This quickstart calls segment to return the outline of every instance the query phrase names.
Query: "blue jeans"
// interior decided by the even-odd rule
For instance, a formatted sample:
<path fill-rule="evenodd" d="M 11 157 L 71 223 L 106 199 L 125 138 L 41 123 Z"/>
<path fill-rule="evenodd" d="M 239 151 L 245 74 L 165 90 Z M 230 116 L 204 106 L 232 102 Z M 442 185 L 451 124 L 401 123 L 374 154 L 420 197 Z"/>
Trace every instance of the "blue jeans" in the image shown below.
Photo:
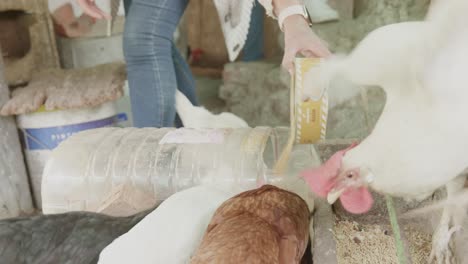
<path fill-rule="evenodd" d="M 127 16 L 125 24 L 123 48 L 126 62 L 134 124 L 137 127 L 164 127 L 181 126 L 180 118 L 176 118 L 175 101 L 175 92 L 178 88 L 194 105 L 198 105 L 195 90 L 195 82 L 189 67 L 173 43 L 173 34 L 188 4 L 188 0 L 123 0 Z M 247 49 L 244 49 L 244 60 L 254 60 L 263 57 L 262 49 L 263 43 L 263 24 L 257 21 L 263 21 L 263 14 L 260 6 L 257 2 L 252 14 L 253 17 L 246 45 Z"/>

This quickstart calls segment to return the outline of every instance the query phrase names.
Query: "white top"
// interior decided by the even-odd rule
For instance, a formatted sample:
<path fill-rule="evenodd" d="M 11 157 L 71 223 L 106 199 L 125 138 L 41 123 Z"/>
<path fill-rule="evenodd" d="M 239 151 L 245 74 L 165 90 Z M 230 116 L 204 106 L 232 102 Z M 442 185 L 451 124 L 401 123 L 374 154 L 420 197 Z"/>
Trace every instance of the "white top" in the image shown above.
<path fill-rule="evenodd" d="M 218 12 L 219 17 L 227 48 L 230 61 L 234 61 L 238 56 L 246 41 L 249 28 L 252 9 L 255 3 L 255 0 L 239 0 L 235 1 L 217 0 L 213 0 Z"/>

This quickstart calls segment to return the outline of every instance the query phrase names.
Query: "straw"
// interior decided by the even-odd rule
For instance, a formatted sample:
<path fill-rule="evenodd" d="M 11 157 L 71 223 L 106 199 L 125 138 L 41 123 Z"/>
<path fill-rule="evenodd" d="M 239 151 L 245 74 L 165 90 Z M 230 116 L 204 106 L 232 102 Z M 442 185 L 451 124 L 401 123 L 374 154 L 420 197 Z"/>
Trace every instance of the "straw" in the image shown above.
<path fill-rule="evenodd" d="M 398 259 L 400 264 L 405 264 L 407 263 L 407 259 L 405 255 L 404 243 L 403 242 L 401 236 L 401 231 L 398 222 L 395 209 L 394 206 L 392 197 L 388 195 L 385 195 L 385 197 L 387 208 L 389 215 L 390 221 L 394 236 L 395 240 Z"/>

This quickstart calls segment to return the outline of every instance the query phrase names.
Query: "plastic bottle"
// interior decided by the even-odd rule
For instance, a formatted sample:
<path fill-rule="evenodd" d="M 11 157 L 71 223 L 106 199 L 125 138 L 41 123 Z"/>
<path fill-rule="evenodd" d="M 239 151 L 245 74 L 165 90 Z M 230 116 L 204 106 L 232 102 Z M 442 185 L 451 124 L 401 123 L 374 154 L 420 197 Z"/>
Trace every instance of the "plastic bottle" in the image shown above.
<path fill-rule="evenodd" d="M 264 183 L 276 184 L 286 189 L 305 187 L 301 190 L 293 190 L 304 194 L 309 191 L 297 175 L 299 171 L 307 167 L 320 165 L 319 159 L 312 145 L 298 145 L 294 147 L 286 175 L 274 175 L 272 169 L 287 140 L 289 129 L 283 128 L 258 127 L 241 129 L 210 129 L 204 130 L 161 128 L 101 128 L 78 133 L 60 144 L 53 152 L 44 170 L 42 186 L 43 212 L 47 214 L 80 210 L 101 212 L 113 215 L 129 215 L 156 205 L 174 193 L 196 185 L 208 183 L 226 187 L 232 186 L 244 190 L 255 188 Z"/>

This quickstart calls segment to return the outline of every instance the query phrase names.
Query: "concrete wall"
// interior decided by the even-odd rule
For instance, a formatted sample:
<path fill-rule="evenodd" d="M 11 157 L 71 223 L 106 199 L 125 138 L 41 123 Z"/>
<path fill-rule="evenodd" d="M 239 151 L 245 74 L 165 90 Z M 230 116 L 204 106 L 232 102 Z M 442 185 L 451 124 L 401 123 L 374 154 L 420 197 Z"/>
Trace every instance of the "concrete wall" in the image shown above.
<path fill-rule="evenodd" d="M 26 171 L 15 121 L 13 117 L 6 117 L 0 116 L 0 204 L 0 219 L 18 216 L 27 213 L 31 213 L 33 209 L 32 200 Z M 4 77 L 4 68 L 2 60 L 0 56 L 0 107 L 9 99 L 9 92 Z"/>

